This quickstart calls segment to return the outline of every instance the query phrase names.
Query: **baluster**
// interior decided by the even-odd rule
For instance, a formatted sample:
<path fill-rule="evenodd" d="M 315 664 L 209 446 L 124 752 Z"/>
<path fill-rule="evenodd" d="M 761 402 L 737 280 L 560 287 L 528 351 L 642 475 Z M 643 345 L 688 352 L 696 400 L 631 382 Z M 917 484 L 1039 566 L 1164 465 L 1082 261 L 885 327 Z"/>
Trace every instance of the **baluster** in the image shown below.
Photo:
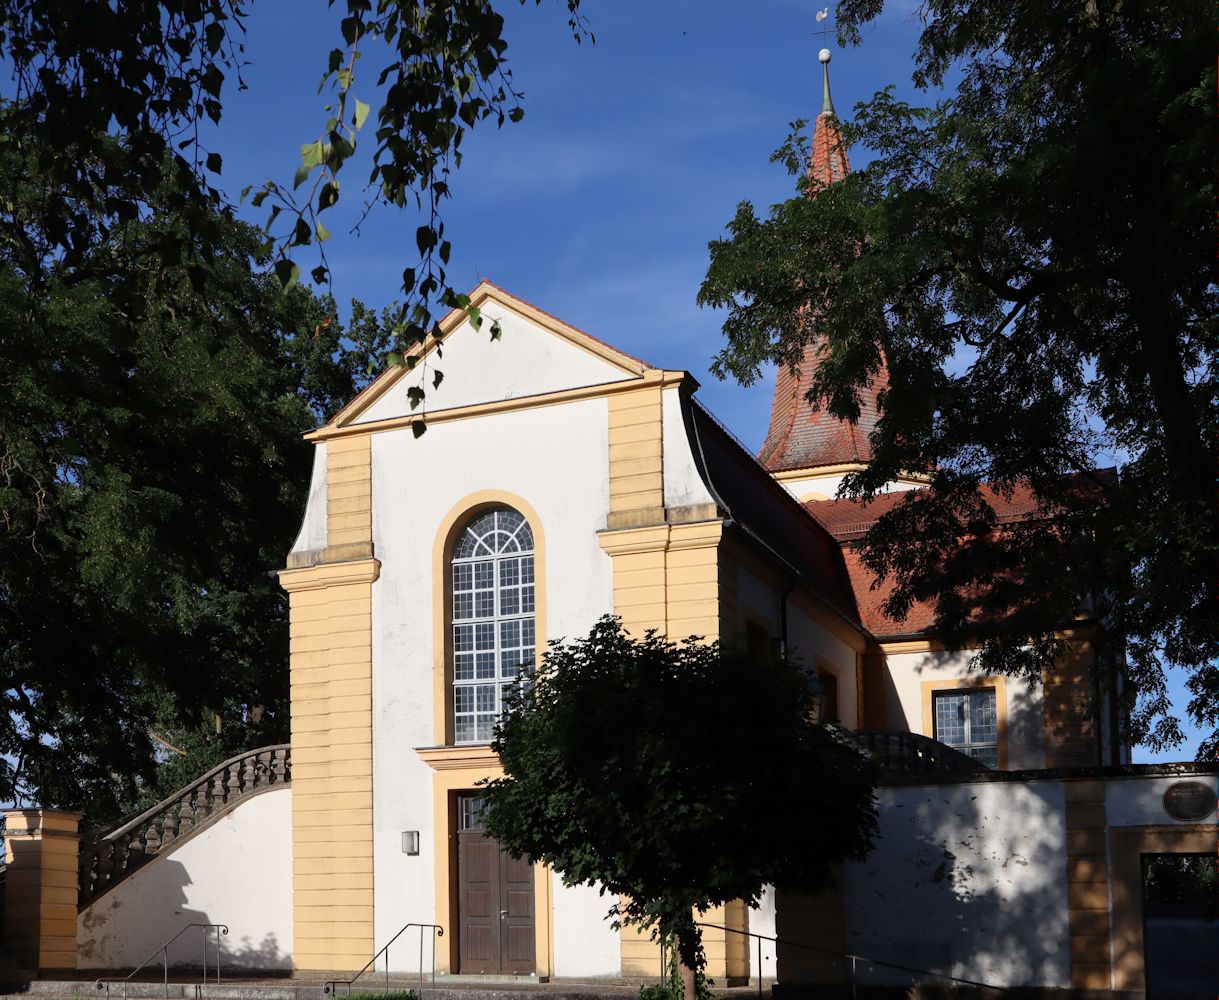
<path fill-rule="evenodd" d="M 243 775 L 245 764 L 245 760 L 240 760 L 225 769 L 226 796 L 225 801 L 230 802 L 235 801 L 240 798 L 243 790 Z"/>
<path fill-rule="evenodd" d="M 124 872 L 133 867 L 139 860 L 139 855 L 144 853 L 144 845 L 138 834 L 130 833 L 115 845 L 115 860 L 120 863 Z M 119 872 L 118 862 L 115 867 L 115 874 Z"/>
<path fill-rule="evenodd" d="M 196 826 L 205 821 L 210 812 L 209 800 L 210 782 L 203 781 L 197 785 L 194 796 L 192 810 L 192 822 Z"/>
<path fill-rule="evenodd" d="M 109 883 L 114 869 L 114 846 L 112 841 L 102 841 L 98 848 L 94 881 L 91 888 L 96 889 L 103 887 Z"/>
<path fill-rule="evenodd" d="M 162 843 L 162 835 L 159 826 L 159 817 L 155 816 L 145 824 L 142 838 L 144 849 L 144 853 L 149 856 L 154 855 L 158 852 Z"/>
<path fill-rule="evenodd" d="M 163 839 L 162 844 L 171 842 L 177 838 L 180 800 L 174 800 L 165 809 L 162 817 Z"/>
<path fill-rule="evenodd" d="M 225 773 L 222 771 L 216 774 L 212 780 L 210 790 L 211 794 L 208 811 L 204 816 L 209 816 L 214 812 L 219 810 L 226 801 L 226 794 Z"/>
<path fill-rule="evenodd" d="M 194 825 L 194 806 L 193 801 L 194 789 L 188 789 L 180 798 L 178 802 L 178 817 L 177 830 L 179 838 L 184 836 L 192 830 Z"/>
<path fill-rule="evenodd" d="M 243 795 L 248 793 L 258 786 L 259 770 L 257 754 L 248 756 L 239 764 L 240 772 L 240 791 Z"/>

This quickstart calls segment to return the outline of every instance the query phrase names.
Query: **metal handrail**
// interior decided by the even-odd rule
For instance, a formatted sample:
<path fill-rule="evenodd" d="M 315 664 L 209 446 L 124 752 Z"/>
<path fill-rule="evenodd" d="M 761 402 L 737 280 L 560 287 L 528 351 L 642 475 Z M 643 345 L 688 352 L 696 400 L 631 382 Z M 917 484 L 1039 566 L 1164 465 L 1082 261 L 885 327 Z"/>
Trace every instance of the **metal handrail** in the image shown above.
<path fill-rule="evenodd" d="M 761 940 L 769 940 L 777 945 L 781 944 L 850 960 L 850 983 L 852 999 L 856 996 L 856 963 L 860 961 L 874 965 L 956 983 L 1000 992 L 1011 988 L 940 974 L 927 970 L 884 961 L 869 957 L 846 952 L 839 952 L 773 936 L 759 934 L 721 925 L 695 921 L 696 926 L 714 928 L 758 939 L 758 992 L 762 996 L 761 971 Z"/>
<path fill-rule="evenodd" d="M 346 995 L 350 995 L 352 984 L 371 968 L 381 956 L 385 955 L 385 976 L 386 990 L 389 991 L 390 973 L 388 954 L 390 946 L 404 933 L 412 927 L 419 928 L 420 932 L 419 977 L 419 989 L 423 989 L 423 971 L 424 929 L 433 929 L 432 942 L 431 978 L 433 989 L 435 985 L 436 963 L 436 939 L 444 936 L 444 928 L 440 925 L 412 922 L 405 925 L 395 934 L 385 946 L 373 956 L 365 966 L 349 980 L 331 980 L 324 983 L 323 995 L 336 995 L 338 984 L 347 986 Z"/>
<path fill-rule="evenodd" d="M 163 960 L 163 983 L 165 1000 L 168 1000 L 168 964 L 167 953 L 168 947 L 189 930 L 200 927 L 204 932 L 202 936 L 203 950 L 202 983 L 207 984 L 207 930 L 216 929 L 216 985 L 221 982 L 220 960 L 221 956 L 220 935 L 228 935 L 229 931 L 228 925 L 207 923 L 192 923 L 185 926 L 171 938 L 166 941 L 128 975 L 124 978 L 100 979 L 95 980 L 95 989 L 105 989 L 109 998 L 110 983 L 121 982 L 123 987 L 122 997 L 126 1000 L 126 988 L 129 981 L 160 953 Z"/>

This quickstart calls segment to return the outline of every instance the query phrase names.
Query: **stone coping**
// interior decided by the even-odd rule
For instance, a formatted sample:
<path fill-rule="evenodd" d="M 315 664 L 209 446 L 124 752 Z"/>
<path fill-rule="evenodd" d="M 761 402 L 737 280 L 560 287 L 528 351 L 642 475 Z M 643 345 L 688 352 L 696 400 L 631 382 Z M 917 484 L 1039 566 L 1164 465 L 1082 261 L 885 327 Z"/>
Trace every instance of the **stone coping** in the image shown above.
<path fill-rule="evenodd" d="M 1160 777 L 1181 777 L 1195 775 L 1219 775 L 1219 761 L 1205 762 L 1185 762 L 1074 767 L 933 774 L 929 773 L 884 775 L 878 783 L 878 787 L 984 783 L 993 782 L 1018 782 L 1057 781 Z"/>

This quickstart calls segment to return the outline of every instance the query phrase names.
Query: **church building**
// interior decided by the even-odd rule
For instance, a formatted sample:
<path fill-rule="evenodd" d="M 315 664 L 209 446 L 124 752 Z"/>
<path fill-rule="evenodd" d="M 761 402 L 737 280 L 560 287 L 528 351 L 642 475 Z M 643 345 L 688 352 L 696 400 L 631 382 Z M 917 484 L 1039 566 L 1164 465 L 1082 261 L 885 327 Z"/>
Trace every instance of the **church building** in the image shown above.
<path fill-rule="evenodd" d="M 889 621 L 853 546 L 879 509 L 833 499 L 844 475 L 864 465 L 886 375 L 877 377 L 855 426 L 813 410 L 805 397 L 819 346 L 811 343 L 798 370 L 778 372 L 769 431 L 759 456 L 751 455 L 700 402 L 689 372 L 654 368 L 485 280 L 469 296 L 481 322 L 453 311 L 410 365 L 389 370 L 311 437 L 317 455 L 304 523 L 280 578 L 291 605 L 293 960 L 297 969 L 357 968 L 407 922 L 446 927 L 437 962 L 440 971 L 555 976 L 656 974 L 657 945 L 632 931 L 615 932 L 604 918 L 610 901 L 587 889 L 564 887 L 557 873 L 508 858 L 481 833 L 479 783 L 501 774 L 489 743 L 505 687 L 555 639 L 584 636 L 599 617 L 614 613 L 635 634 L 653 628 L 672 638 L 740 639 L 761 651 L 780 646 L 821 680 L 831 718 L 850 730 L 921 735 L 995 770 L 1123 762 L 1124 751 L 1092 714 L 1087 632 L 1069 633 L 1072 653 L 1042 685 L 968 672 L 968 653 L 947 652 L 928 636 L 929 608 L 916 608 L 907 623 Z M 825 104 L 816 122 L 810 171 L 815 182 L 831 184 L 850 170 L 829 97 L 827 73 Z M 707 931 L 712 977 L 731 980 L 748 975 L 747 939 L 728 930 Z M 446 386 L 428 397 L 427 432 L 418 437 L 412 389 L 426 384 L 436 341 L 443 341 Z M 707 919 L 743 931 L 751 919 L 742 904 Z M 1017 518 L 1034 510 L 1032 498 L 1016 498 L 1004 515 Z M 911 478 L 891 484 L 894 497 L 921 484 Z"/>
<path fill-rule="evenodd" d="M 867 464 L 889 374 L 877 371 L 853 426 L 813 409 L 806 398 L 821 346 L 814 339 L 793 370 L 779 370 L 765 444 L 754 456 L 700 403 L 695 378 L 631 356 L 493 284 L 483 281 L 404 366 L 388 370 L 310 438 L 316 453 L 303 525 L 279 575 L 290 609 L 291 744 L 246 750 L 110 830 L 79 831 L 79 813 L 37 808 L 5 811 L 0 964 L 30 978 L 95 969 L 99 988 L 154 971 L 167 996 L 213 995 L 221 974 L 290 974 L 315 986 L 258 987 L 259 996 L 299 997 L 301 988 L 459 982 L 502 987 L 551 979 L 653 982 L 666 976 L 658 943 L 606 919 L 613 897 L 563 883 L 560 872 L 506 855 L 484 830 L 482 784 L 502 773 L 490 743 L 506 690 L 555 640 L 580 638 L 609 613 L 633 633 L 739 641 L 762 656 L 781 649 L 817 680 L 823 716 L 879 761 L 878 835 L 867 859 L 842 864 L 837 887 L 814 897 L 769 886 L 755 909 L 736 901 L 702 916 L 709 975 L 718 983 L 817 995 L 826 985 L 884 987 L 904 997 L 913 983 L 1022 990 L 1022 996 L 1196 997 L 1219 977 L 1214 900 L 1195 890 L 1215 873 L 1216 763 L 1130 764 L 1118 709 L 1093 681 L 1095 625 L 1084 615 L 1061 626 L 1066 653 L 1037 683 L 970 670 L 970 650 L 951 651 L 935 639 L 933 608 L 916 603 L 905 621 L 892 620 L 856 545 L 878 515 L 926 485 L 916 476 L 900 477 L 868 505 L 835 498 L 843 477 Z M 827 67 L 810 166 L 812 194 L 850 172 L 829 93 Z M 1037 515 L 1036 498 L 1020 492 L 992 499 L 999 525 Z M 444 392 L 429 394 L 425 433 L 416 403 L 444 348 Z"/>

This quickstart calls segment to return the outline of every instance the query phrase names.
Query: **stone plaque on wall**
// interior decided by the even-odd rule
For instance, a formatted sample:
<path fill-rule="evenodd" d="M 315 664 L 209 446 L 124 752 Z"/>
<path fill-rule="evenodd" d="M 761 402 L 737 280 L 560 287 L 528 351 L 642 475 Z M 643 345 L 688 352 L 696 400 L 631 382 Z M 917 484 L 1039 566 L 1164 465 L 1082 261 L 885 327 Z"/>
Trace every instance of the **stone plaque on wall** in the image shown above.
<path fill-rule="evenodd" d="M 1186 821 L 1194 821 L 1204 819 L 1216 810 L 1216 795 L 1214 790 L 1202 782 L 1194 780 L 1180 780 L 1170 785 L 1163 796 L 1164 810 L 1175 819 Z"/>

